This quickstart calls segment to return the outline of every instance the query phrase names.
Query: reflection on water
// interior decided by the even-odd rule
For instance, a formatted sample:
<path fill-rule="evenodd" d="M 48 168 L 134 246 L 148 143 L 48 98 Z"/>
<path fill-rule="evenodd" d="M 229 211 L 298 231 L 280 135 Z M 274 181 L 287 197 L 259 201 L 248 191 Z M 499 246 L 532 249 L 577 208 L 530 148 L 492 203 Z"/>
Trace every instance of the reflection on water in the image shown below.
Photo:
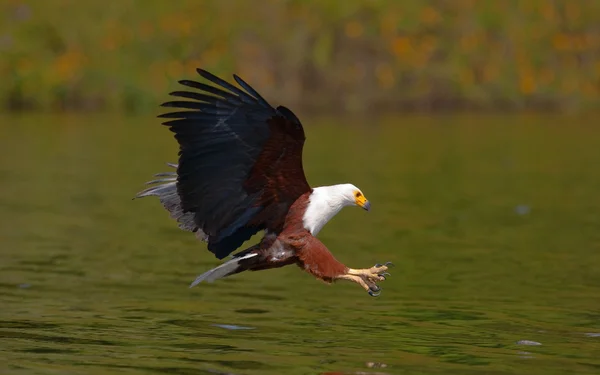
<path fill-rule="evenodd" d="M 600 369 L 600 251 L 600 171 L 600 135 L 582 120 L 551 118 L 399 118 L 364 127 L 305 120 L 308 130 L 305 161 L 308 178 L 315 185 L 352 181 L 368 195 L 375 209 L 368 213 L 346 208 L 319 235 L 342 262 L 361 268 L 386 258 L 397 265 L 378 298 L 371 298 L 350 282 L 327 287 L 294 267 L 245 274 L 191 289 L 187 287 L 195 275 L 219 264 L 192 236 L 179 230 L 155 200 L 130 200 L 148 178 L 177 154 L 170 132 L 147 119 L 93 116 L 59 117 L 46 116 L 1 119 L 0 191 L 0 301 L 0 369 L 2 374 L 152 374 L 369 374 L 456 373 L 531 374 L 598 373 Z"/>

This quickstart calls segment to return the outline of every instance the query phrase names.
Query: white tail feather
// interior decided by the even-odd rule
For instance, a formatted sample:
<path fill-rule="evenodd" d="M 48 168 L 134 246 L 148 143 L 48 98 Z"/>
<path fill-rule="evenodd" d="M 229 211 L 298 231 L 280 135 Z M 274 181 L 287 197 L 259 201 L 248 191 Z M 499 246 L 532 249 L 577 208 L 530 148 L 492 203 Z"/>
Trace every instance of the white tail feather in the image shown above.
<path fill-rule="evenodd" d="M 236 257 L 220 265 L 219 266 L 204 273 L 199 276 L 191 283 L 190 288 L 191 288 L 204 281 L 211 283 L 220 278 L 226 277 L 237 269 L 241 260 L 248 259 L 254 257 L 258 255 L 257 253 L 250 253 L 240 257 Z"/>

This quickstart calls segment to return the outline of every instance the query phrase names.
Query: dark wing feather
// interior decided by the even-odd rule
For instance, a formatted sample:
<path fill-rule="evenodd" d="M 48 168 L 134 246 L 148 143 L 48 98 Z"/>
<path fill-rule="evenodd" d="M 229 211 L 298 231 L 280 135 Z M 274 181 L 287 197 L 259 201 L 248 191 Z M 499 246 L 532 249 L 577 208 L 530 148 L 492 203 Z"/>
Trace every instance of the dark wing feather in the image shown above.
<path fill-rule="evenodd" d="M 281 230 L 289 207 L 300 196 L 310 190 L 302 165 L 302 152 L 305 136 L 303 128 L 297 117 L 286 107 L 273 108 L 249 85 L 238 77 L 233 76 L 243 90 L 203 70 L 198 70 L 199 75 L 220 87 L 187 80 L 179 82 L 185 86 L 199 90 L 203 92 L 175 91 L 171 95 L 186 99 L 167 102 L 162 105 L 186 110 L 167 113 L 160 117 L 174 119 L 164 123 L 173 131 L 180 146 L 179 163 L 177 170 L 177 189 L 183 213 L 193 213 L 195 226 L 208 237 L 208 249 L 221 259 L 227 256 L 258 231 L 265 229 L 276 232 Z"/>

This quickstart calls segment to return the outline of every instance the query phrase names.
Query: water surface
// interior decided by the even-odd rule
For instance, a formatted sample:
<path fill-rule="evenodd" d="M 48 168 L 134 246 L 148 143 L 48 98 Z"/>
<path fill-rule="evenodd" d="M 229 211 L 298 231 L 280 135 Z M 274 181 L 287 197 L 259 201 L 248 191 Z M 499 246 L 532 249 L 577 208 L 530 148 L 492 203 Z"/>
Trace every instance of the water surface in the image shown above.
<path fill-rule="evenodd" d="M 342 282 L 329 287 L 294 267 L 244 274 L 189 290 L 187 286 L 197 275 L 219 263 L 191 234 L 180 231 L 155 199 L 130 200 L 152 174 L 166 169 L 163 162 L 176 161 L 176 145 L 169 132 L 153 118 L 97 115 L 73 116 L 40 115 L 0 118 L 0 373 L 5 374 L 373 374 L 551 374 L 600 373 L 600 135 L 592 119 L 531 116 L 425 117 L 412 116 L 352 123 L 323 119 L 304 119 L 308 139 L 305 149 L 305 170 L 312 185 L 351 182 L 359 186 L 374 205 L 371 212 L 347 208 L 325 227 L 319 236 L 339 259 L 352 267 L 368 267 L 378 262 L 393 261 L 396 265 L 379 298 L 370 297 L 356 285 Z"/>

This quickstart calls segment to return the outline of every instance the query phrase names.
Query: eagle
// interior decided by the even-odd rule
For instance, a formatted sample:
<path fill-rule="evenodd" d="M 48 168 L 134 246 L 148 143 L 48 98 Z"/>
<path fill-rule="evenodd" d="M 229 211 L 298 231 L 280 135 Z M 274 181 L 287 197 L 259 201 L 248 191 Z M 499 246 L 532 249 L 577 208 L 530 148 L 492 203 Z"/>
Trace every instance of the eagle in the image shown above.
<path fill-rule="evenodd" d="M 316 236 L 326 223 L 346 206 L 358 206 L 369 212 L 371 205 L 361 190 L 352 184 L 346 183 L 312 188 L 307 181 L 303 168 L 302 157 L 305 133 L 301 122 L 291 110 L 283 106 L 273 107 L 254 89 L 237 75 L 232 75 L 240 88 L 202 69 L 197 69 L 198 75 L 214 85 L 190 80 L 180 80 L 178 84 L 194 90 L 170 92 L 177 99 L 163 103 L 162 107 L 178 109 L 158 116 L 167 120 L 163 122 L 173 133 L 179 145 L 178 164 L 166 163 L 176 171 L 155 174 L 160 178 L 147 182 L 150 187 L 138 193 L 135 198 L 155 196 L 183 230 L 193 232 L 198 239 L 207 243 L 208 250 L 219 260 L 228 259 L 218 266 L 198 276 L 189 287 L 195 286 L 203 281 L 210 282 L 246 271 L 259 271 L 295 264 L 325 283 L 345 280 L 357 283 L 372 296 L 379 296 L 381 289 L 377 283 L 386 279 L 390 262 L 362 269 L 350 268 L 338 261 Z M 259 243 L 233 254 L 246 241 L 261 230 L 264 234 Z"/>

